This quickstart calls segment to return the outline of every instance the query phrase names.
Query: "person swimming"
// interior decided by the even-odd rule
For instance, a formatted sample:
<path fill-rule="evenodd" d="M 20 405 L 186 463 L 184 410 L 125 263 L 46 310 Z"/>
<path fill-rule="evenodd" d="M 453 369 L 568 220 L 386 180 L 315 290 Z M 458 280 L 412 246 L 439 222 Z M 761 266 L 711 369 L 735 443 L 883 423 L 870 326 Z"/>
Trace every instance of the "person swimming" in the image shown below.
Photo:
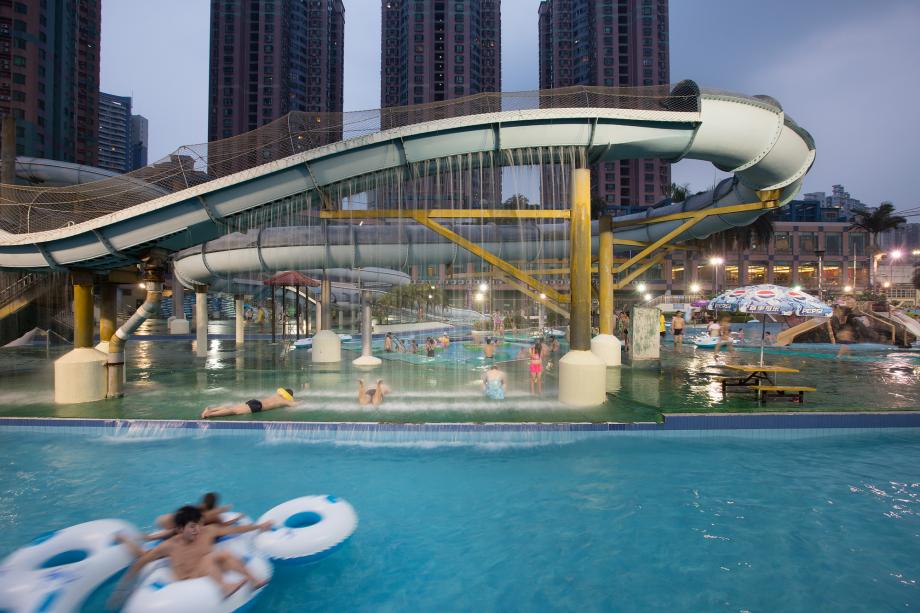
<path fill-rule="evenodd" d="M 493 400 L 505 400 L 505 374 L 493 363 L 483 376 L 482 385 L 483 383 L 483 391 L 486 397 Z"/>
<path fill-rule="evenodd" d="M 232 405 L 224 405 L 204 408 L 200 416 L 201 419 L 207 419 L 213 417 L 252 414 L 270 410 L 286 406 L 292 406 L 296 404 L 294 400 L 293 390 L 289 388 L 278 388 L 275 394 L 259 399 L 252 399 L 240 404 Z"/>
<path fill-rule="evenodd" d="M 376 407 L 382 404 L 385 395 L 389 394 L 391 390 L 388 386 L 384 384 L 382 379 L 377 379 L 375 387 L 367 388 L 363 379 L 358 379 L 358 402 L 361 407 L 370 404 Z"/>

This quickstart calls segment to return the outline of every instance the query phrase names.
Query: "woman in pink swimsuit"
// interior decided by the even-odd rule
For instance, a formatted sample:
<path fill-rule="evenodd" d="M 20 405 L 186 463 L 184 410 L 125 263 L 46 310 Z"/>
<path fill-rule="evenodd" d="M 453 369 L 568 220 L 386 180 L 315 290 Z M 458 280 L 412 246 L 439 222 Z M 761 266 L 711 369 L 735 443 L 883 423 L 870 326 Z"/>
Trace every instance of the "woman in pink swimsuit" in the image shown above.
<path fill-rule="evenodd" d="M 531 393 L 533 396 L 536 385 L 537 393 L 542 395 L 542 373 L 543 369 L 542 354 L 542 345 L 538 340 L 530 350 L 530 359 L 529 368 L 531 383 Z"/>

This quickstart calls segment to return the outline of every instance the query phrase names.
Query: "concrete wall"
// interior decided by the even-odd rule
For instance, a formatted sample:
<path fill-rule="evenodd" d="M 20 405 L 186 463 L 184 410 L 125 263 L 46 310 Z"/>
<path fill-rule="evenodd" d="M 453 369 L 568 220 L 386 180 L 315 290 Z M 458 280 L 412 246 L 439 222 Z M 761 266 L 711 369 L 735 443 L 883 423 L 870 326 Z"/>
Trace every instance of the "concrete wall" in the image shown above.
<path fill-rule="evenodd" d="M 630 350 L 624 354 L 627 358 L 627 365 L 657 365 L 660 357 L 659 308 L 655 307 L 633 307 L 631 315 L 629 332 Z"/>

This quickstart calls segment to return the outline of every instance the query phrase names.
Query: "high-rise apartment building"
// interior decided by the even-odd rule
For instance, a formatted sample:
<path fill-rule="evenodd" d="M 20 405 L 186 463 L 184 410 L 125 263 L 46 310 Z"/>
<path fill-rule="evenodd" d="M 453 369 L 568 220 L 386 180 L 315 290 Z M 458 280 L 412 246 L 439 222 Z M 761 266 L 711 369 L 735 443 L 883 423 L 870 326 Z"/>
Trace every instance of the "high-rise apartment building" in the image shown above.
<path fill-rule="evenodd" d="M 140 115 L 132 115 L 130 125 L 131 132 L 129 144 L 130 144 L 129 158 L 130 162 L 130 170 L 134 170 L 146 166 L 148 162 L 148 120 L 144 117 Z"/>
<path fill-rule="evenodd" d="M 540 90 L 581 85 L 617 87 L 668 85 L 669 77 L 668 0 L 542 0 L 538 9 Z M 619 160 L 597 164 L 592 170 L 592 194 L 610 206 L 652 205 L 666 196 L 670 185 L 670 165 L 658 160 Z"/>
<path fill-rule="evenodd" d="M 344 6 L 341 0 L 211 0 L 211 16 L 208 139 L 212 141 L 237 135 L 254 129 L 293 111 L 324 113 L 341 113 L 343 97 Z M 335 126 L 325 140 L 334 141 L 340 138 L 339 122 L 330 122 Z"/>
<path fill-rule="evenodd" d="M 98 155 L 98 114 L 101 6 L 100 0 L 8 0 L 0 3 L 0 114 L 12 113 L 17 119 L 17 153 L 96 166 Z"/>
<path fill-rule="evenodd" d="M 501 91 L 501 0 L 382 0 L 381 79 L 381 107 L 392 107 L 443 101 L 478 93 Z"/>
<path fill-rule="evenodd" d="M 99 149 L 98 166 L 121 173 L 127 172 L 130 168 L 129 160 L 131 127 L 131 113 L 132 101 L 131 97 L 121 96 L 100 92 L 99 107 Z"/>

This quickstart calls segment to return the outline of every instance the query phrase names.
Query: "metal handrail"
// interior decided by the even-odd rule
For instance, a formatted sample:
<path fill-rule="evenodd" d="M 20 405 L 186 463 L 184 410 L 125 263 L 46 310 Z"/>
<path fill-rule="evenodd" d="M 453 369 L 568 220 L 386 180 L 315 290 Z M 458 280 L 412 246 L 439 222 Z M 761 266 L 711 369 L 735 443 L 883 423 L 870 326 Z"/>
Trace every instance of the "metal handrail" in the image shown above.
<path fill-rule="evenodd" d="M 38 283 L 40 279 L 45 277 L 40 277 L 34 273 L 28 273 L 0 291 L 0 306 L 4 306 L 16 297 L 20 295 L 28 289 Z"/>

